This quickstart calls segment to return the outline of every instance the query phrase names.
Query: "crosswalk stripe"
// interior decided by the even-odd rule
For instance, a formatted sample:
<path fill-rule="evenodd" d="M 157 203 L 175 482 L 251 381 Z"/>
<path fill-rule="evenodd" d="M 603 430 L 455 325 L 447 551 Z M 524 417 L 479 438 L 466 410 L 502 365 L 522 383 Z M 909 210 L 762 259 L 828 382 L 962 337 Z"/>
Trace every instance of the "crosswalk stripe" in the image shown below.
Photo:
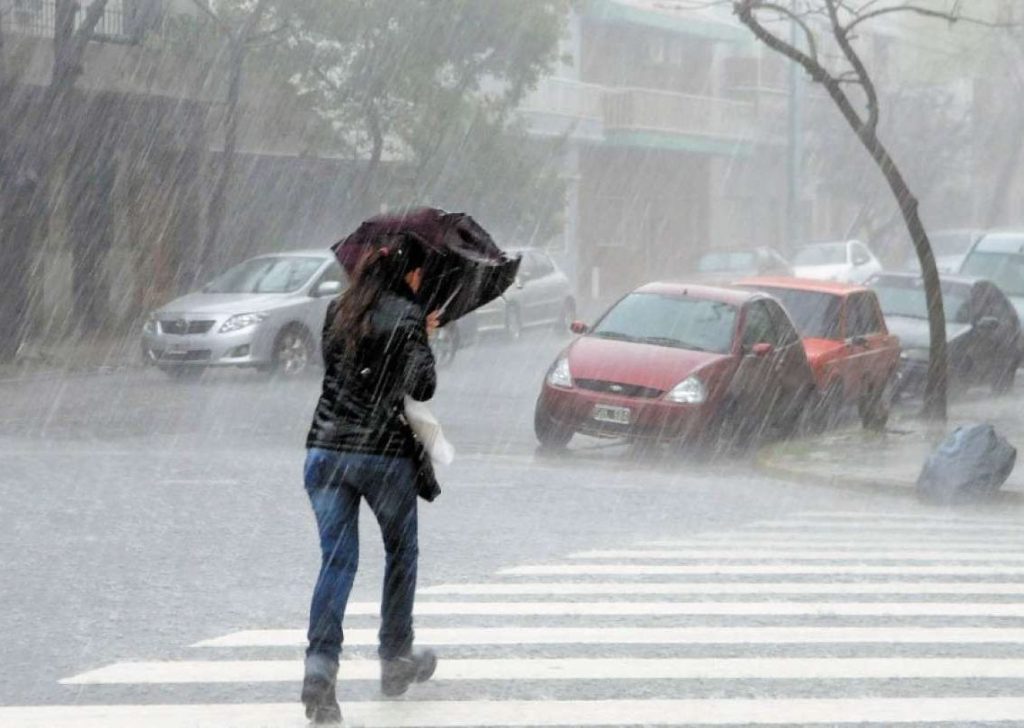
<path fill-rule="evenodd" d="M 461 595 L 465 596 L 566 595 L 609 595 L 736 594 L 777 594 L 826 595 L 830 594 L 925 595 L 1024 595 L 1024 582 L 908 582 L 902 581 L 880 582 L 796 582 L 635 582 L 533 582 L 444 584 L 423 588 L 417 593 L 422 596 Z"/>
<path fill-rule="evenodd" d="M 865 602 L 753 601 L 731 602 L 714 601 L 628 602 L 624 601 L 530 602 L 426 602 L 418 602 L 415 608 L 416 616 L 624 616 L 720 615 L 733 616 L 899 616 L 1024 617 L 1024 603 L 924 602 Z M 348 604 L 346 615 L 377 615 L 381 609 L 377 602 L 357 602 Z"/>
<path fill-rule="evenodd" d="M 1004 519 L 972 518 L 959 515 L 931 515 L 923 513 L 902 513 L 880 512 L 846 511 L 800 511 L 788 517 L 800 519 L 847 520 L 878 522 L 883 521 L 934 523 L 958 523 L 975 525 L 985 527 L 992 525 L 999 526 L 1024 526 L 1024 519 Z"/>
<path fill-rule="evenodd" d="M 1024 576 L 1024 566 L 938 565 L 873 565 L 851 564 L 751 564 L 747 565 L 723 564 L 680 565 L 650 564 L 577 564 L 531 565 L 512 567 L 499 570 L 499 575 L 518 576 L 607 576 L 704 575 L 748 575 L 753 576 L 810 574 L 825 575 L 895 575 L 899 576 L 922 575 L 951 576 L 955 575 L 974 576 Z"/>
<path fill-rule="evenodd" d="M 1024 628 L 992 627 L 810 627 L 806 626 L 790 627 L 752 626 L 748 627 L 570 627 L 416 628 L 416 643 L 425 646 L 644 644 L 824 644 L 835 643 L 938 644 L 1024 644 Z M 297 629 L 245 630 L 195 643 L 192 647 L 205 648 L 294 647 L 306 644 L 306 632 Z M 378 638 L 376 629 L 345 628 L 345 646 L 376 646 Z"/>
<path fill-rule="evenodd" d="M 859 562 L 879 560 L 922 561 L 976 561 L 991 562 L 1024 561 L 1024 549 L 1018 552 L 992 551 L 985 553 L 973 553 L 957 551 L 929 550 L 895 552 L 883 549 L 852 551 L 810 551 L 803 553 L 775 553 L 763 550 L 740 550 L 686 549 L 668 550 L 620 549 L 616 550 L 596 550 L 577 552 L 569 555 L 570 559 L 610 559 L 691 560 L 714 559 L 749 560 L 761 561 L 768 560 L 804 561 L 809 560 L 853 561 Z"/>
<path fill-rule="evenodd" d="M 917 521 L 903 522 L 886 522 L 879 519 L 866 518 L 861 521 L 854 521 L 847 519 L 812 519 L 790 518 L 783 519 L 755 521 L 744 527 L 742 532 L 755 533 L 761 530 L 812 529 L 824 530 L 847 529 L 862 531 L 874 531 L 883 532 L 890 531 L 909 532 L 923 531 L 937 533 L 951 533 L 967 531 L 978 533 L 995 533 L 1004 532 L 1021 534 L 1024 524 L 1014 524 L 1008 523 L 999 525 L 953 522 L 930 523 Z"/>
<path fill-rule="evenodd" d="M 863 698 L 682 699 L 616 700 L 399 701 L 346 703 L 343 708 L 347 723 L 374 728 L 445 728 L 455 726 L 526 726 L 687 725 L 808 725 L 858 723 L 964 723 L 1019 721 L 1024 712 L 1024 697 L 1011 697 Z M 193 705 L 88 705 L 28 707 L 0 707 L 0 724 L 25 728 L 262 728 L 296 728 L 308 726 L 297 703 L 241 703 Z"/>
<path fill-rule="evenodd" d="M 962 538 L 943 536 L 916 535 L 912 538 L 872 537 L 856 540 L 856 534 L 841 534 L 846 540 L 838 539 L 834 536 L 803 533 L 797 536 L 784 534 L 752 536 L 738 535 L 727 538 L 717 536 L 683 539 L 666 539 L 643 541 L 636 544 L 637 548 L 711 548 L 733 550 L 756 548 L 785 551 L 797 551 L 826 548 L 837 550 L 882 549 L 898 551 L 945 547 L 962 551 L 977 551 L 990 552 L 1000 549 L 1024 549 L 1024 540 L 1018 537 L 1006 538 Z"/>
<path fill-rule="evenodd" d="M 528 680 L 627 680 L 650 679 L 681 680 L 706 679 L 776 679 L 799 680 L 854 679 L 1024 679 L 1024 660 L 1013 658 L 612 658 L 442 659 L 433 679 L 456 681 Z M 149 661 L 120 662 L 59 681 L 68 685 L 236 683 L 283 682 L 301 681 L 304 666 L 300 659 L 284 660 Z M 372 681 L 380 678 L 379 662 L 367 659 L 342 661 L 339 677 L 344 680 Z"/>

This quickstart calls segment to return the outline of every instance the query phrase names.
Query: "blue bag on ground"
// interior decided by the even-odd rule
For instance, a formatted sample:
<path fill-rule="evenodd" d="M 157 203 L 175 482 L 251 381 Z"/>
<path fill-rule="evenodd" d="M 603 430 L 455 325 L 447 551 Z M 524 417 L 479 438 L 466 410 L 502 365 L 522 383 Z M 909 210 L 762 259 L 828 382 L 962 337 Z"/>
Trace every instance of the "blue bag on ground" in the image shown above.
<path fill-rule="evenodd" d="M 931 502 L 949 504 L 976 501 L 991 497 L 1005 482 L 1013 470 L 1016 459 L 1016 449 L 1007 440 L 996 433 L 993 426 L 986 424 L 959 426 L 929 455 L 919 476 L 916 485 L 918 497 Z"/>

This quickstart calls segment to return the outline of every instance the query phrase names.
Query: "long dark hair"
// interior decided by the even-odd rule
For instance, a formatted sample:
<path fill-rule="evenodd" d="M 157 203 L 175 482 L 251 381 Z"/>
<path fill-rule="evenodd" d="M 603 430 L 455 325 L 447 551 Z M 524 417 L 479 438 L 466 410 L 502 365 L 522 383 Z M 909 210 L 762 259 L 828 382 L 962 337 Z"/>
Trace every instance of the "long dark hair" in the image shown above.
<path fill-rule="evenodd" d="M 372 311 L 383 293 L 400 291 L 407 286 L 405 278 L 409 273 L 423 267 L 426 260 L 426 249 L 424 241 L 414 233 L 399 233 L 385 237 L 362 258 L 355 271 L 352 284 L 340 297 L 329 332 L 330 344 L 344 343 L 346 350 L 354 351 L 359 341 L 370 334 Z"/>

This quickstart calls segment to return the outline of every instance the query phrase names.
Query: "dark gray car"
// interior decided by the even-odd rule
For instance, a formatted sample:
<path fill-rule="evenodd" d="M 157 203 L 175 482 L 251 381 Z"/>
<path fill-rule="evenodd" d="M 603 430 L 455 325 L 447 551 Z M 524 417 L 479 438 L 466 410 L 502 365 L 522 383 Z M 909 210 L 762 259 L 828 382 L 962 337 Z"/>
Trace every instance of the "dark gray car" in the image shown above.
<path fill-rule="evenodd" d="M 1022 337 L 1019 319 L 1010 301 L 990 280 L 951 276 L 942 278 L 941 284 L 946 322 L 949 373 L 952 386 L 963 389 L 978 385 L 988 385 L 997 393 L 1005 392 L 1013 386 L 1016 371 L 1022 357 Z M 930 345 L 930 333 L 922 281 L 919 275 L 888 273 L 874 276 L 867 284 L 876 292 L 890 332 L 899 337 L 903 349 L 897 394 L 918 394 L 923 388 L 927 375 Z"/>
<path fill-rule="evenodd" d="M 346 276 L 329 250 L 313 250 L 260 256 L 242 262 L 197 291 L 177 299 L 152 312 L 145 323 L 142 338 L 143 360 L 178 378 L 195 378 L 211 367 L 246 367 L 288 375 L 299 374 L 318 358 L 320 338 L 327 307 L 346 285 Z"/>

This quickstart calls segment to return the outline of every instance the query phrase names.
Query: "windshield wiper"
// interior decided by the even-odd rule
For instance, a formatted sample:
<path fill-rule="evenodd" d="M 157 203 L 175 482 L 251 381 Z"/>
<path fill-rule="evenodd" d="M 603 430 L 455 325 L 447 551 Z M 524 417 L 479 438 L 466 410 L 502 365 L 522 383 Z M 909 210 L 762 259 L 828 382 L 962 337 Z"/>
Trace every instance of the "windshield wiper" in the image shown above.
<path fill-rule="evenodd" d="M 638 341 L 635 337 L 629 335 L 621 332 L 613 331 L 597 331 L 592 334 L 597 337 L 618 340 L 632 342 Z"/>
<path fill-rule="evenodd" d="M 648 344 L 699 351 L 706 351 L 706 349 L 674 338 L 668 337 L 649 336 L 643 337 L 642 342 Z"/>

